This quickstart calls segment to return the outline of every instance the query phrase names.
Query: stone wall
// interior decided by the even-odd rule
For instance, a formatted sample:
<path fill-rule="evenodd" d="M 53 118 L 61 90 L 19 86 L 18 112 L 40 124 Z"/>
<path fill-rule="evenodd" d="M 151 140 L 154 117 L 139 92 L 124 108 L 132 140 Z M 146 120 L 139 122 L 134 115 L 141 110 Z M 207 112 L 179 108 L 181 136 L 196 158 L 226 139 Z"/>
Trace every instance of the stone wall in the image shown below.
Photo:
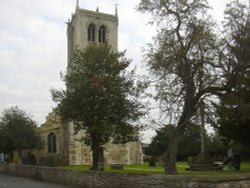
<path fill-rule="evenodd" d="M 160 175 L 138 174 L 114 173 L 110 173 L 90 171 L 83 171 L 79 172 L 66 170 L 55 168 L 33 166 L 15 165 L 0 165 L 0 173 L 31 178 L 43 181 L 62 184 L 71 186 L 75 188 L 81 188 L 79 187 L 90 188 L 128 188 L 126 187 L 133 188 L 246 188 L 250 187 L 250 174 L 226 176 L 190 176 L 178 175 L 174 176 L 168 175 Z"/>

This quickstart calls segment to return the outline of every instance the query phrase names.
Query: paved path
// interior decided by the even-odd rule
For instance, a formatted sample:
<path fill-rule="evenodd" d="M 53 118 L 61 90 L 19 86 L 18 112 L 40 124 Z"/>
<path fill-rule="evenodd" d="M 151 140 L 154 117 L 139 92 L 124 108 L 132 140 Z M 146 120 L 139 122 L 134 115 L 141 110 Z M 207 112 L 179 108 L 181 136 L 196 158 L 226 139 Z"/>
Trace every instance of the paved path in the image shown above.
<path fill-rule="evenodd" d="M 43 182 L 38 181 L 30 179 L 17 177 L 13 176 L 9 176 L 1 174 L 0 175 L 0 188 L 73 188 L 67 186 L 59 185 Z"/>

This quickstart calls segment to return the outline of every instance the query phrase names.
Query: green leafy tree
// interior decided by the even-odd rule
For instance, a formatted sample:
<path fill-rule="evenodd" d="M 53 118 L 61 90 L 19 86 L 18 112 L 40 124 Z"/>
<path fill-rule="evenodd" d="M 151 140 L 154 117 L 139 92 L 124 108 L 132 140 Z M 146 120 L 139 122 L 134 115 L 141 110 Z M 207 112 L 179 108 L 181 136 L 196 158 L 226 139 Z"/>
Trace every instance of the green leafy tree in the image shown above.
<path fill-rule="evenodd" d="M 98 169 L 98 154 L 100 146 L 110 141 L 117 143 L 125 143 L 137 139 L 136 136 L 138 129 L 133 126 L 132 123 L 138 120 L 143 113 L 140 109 L 142 106 L 137 100 L 138 89 L 134 86 L 133 74 L 125 74 L 125 70 L 131 61 L 124 57 L 124 53 L 113 52 L 108 44 L 88 45 L 86 49 L 76 51 L 74 61 L 68 70 L 68 73 L 65 78 L 67 89 L 62 91 L 52 90 L 53 99 L 59 103 L 58 109 L 60 115 L 64 121 L 69 121 L 74 123 L 76 132 L 83 130 L 85 131 L 84 141 L 91 146 L 93 160 L 92 169 Z"/>
<path fill-rule="evenodd" d="M 192 124 L 188 125 L 184 131 L 183 137 L 181 139 L 177 155 L 177 160 L 187 160 L 189 156 L 190 157 L 191 157 L 195 156 L 201 152 L 201 125 L 194 124 L 190 123 Z M 206 138 L 206 145 L 208 140 Z"/>
<path fill-rule="evenodd" d="M 18 152 L 20 159 L 22 159 L 22 150 L 42 149 L 43 143 L 40 136 L 39 135 L 36 130 L 37 126 L 36 122 L 32 120 L 31 116 L 29 115 L 25 112 L 17 107 L 11 107 L 11 108 L 4 110 L 4 111 L 0 119 L 0 147 L 1 152 L 6 153 L 8 153 L 10 157 L 10 162 L 12 162 L 12 160 L 11 156 L 13 156 L 13 152 L 16 151 Z"/>
<path fill-rule="evenodd" d="M 188 157 L 193 156 L 194 156 L 200 153 L 201 143 L 201 139 L 200 141 L 201 135 L 201 129 L 199 125 L 192 124 L 186 128 L 180 142 L 180 146 L 178 150 L 177 156 L 177 160 L 187 160 Z M 145 154 L 149 155 L 153 155 L 158 157 L 162 156 L 165 152 L 167 148 L 171 138 L 175 131 L 175 126 L 173 125 L 165 125 L 165 126 L 157 130 L 156 131 L 156 135 L 157 136 L 153 137 L 152 141 L 146 149 L 145 147 Z"/>
<path fill-rule="evenodd" d="M 220 37 L 215 34 L 214 24 L 210 17 L 206 12 L 209 7 L 207 1 L 203 0 L 141 0 L 139 5 L 138 10 L 144 13 L 150 13 L 153 18 L 153 22 L 158 26 L 158 32 L 154 40 L 153 44 L 149 45 L 149 49 L 147 53 L 146 62 L 151 73 L 157 78 L 156 89 L 157 93 L 156 98 L 161 102 L 161 109 L 166 115 L 171 114 L 176 125 L 176 128 L 165 153 L 165 173 L 172 174 L 176 174 L 176 159 L 179 143 L 183 135 L 186 128 L 195 116 L 203 101 L 206 106 L 211 102 L 212 96 L 220 96 L 230 88 L 231 76 L 228 72 L 226 63 L 229 59 L 224 58 L 224 54 L 222 51 L 219 41 Z"/>
<path fill-rule="evenodd" d="M 173 134 L 175 130 L 175 129 L 174 125 L 166 125 L 156 130 L 156 134 L 152 139 L 151 143 L 146 147 L 144 149 L 144 153 L 147 155 L 152 155 L 158 157 L 162 156 L 165 151 L 166 150 L 169 143 L 170 139 Z"/>
<path fill-rule="evenodd" d="M 233 1 L 232 3 L 228 4 L 225 12 L 226 17 L 225 28 L 225 45 L 230 53 L 230 63 L 226 65 L 229 67 L 229 74 L 232 75 L 231 80 L 231 89 L 221 98 L 221 102 L 217 107 L 217 111 L 219 115 L 219 120 L 215 126 L 218 131 L 220 135 L 227 138 L 227 140 L 233 140 L 246 146 L 249 147 L 250 141 L 249 137 L 250 131 L 250 63 L 250 15 L 249 8 L 244 4 L 237 1 Z"/>
<path fill-rule="evenodd" d="M 206 142 L 207 152 L 214 161 L 223 161 L 225 156 L 226 156 L 228 148 L 228 142 L 225 142 L 224 136 L 223 138 L 216 130 L 208 136 L 208 141 Z"/>

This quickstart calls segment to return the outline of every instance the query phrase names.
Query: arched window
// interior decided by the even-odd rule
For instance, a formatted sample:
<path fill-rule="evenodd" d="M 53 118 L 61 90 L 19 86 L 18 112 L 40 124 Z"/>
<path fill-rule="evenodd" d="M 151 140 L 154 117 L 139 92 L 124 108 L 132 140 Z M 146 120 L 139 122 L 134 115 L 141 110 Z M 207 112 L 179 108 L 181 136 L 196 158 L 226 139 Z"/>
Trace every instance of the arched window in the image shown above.
<path fill-rule="evenodd" d="M 56 153 L 57 152 L 56 143 L 56 136 L 53 132 L 49 134 L 48 137 L 48 153 Z"/>
<path fill-rule="evenodd" d="M 99 32 L 99 41 L 98 39 L 99 43 L 104 43 L 106 40 L 106 28 L 103 24 L 101 27 L 100 25 Z"/>
<path fill-rule="evenodd" d="M 95 40 L 95 36 L 96 26 L 94 24 L 90 24 L 88 27 L 88 41 L 90 41 L 94 42 Z"/>

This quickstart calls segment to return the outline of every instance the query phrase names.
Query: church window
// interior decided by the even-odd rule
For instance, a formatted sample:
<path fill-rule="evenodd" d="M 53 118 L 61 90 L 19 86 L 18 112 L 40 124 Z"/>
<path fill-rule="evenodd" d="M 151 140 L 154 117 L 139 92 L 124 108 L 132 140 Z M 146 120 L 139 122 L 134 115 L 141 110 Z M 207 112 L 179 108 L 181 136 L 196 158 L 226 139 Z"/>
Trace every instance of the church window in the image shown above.
<path fill-rule="evenodd" d="M 101 27 L 100 25 L 99 32 L 99 43 L 104 43 L 106 40 L 106 27 L 102 25 Z"/>
<path fill-rule="evenodd" d="M 88 27 L 88 41 L 90 41 L 94 42 L 95 40 L 95 36 L 96 26 L 94 24 L 90 24 Z"/>
<path fill-rule="evenodd" d="M 48 153 L 56 153 L 57 152 L 56 143 L 56 136 L 53 132 L 49 134 L 48 137 Z"/>

